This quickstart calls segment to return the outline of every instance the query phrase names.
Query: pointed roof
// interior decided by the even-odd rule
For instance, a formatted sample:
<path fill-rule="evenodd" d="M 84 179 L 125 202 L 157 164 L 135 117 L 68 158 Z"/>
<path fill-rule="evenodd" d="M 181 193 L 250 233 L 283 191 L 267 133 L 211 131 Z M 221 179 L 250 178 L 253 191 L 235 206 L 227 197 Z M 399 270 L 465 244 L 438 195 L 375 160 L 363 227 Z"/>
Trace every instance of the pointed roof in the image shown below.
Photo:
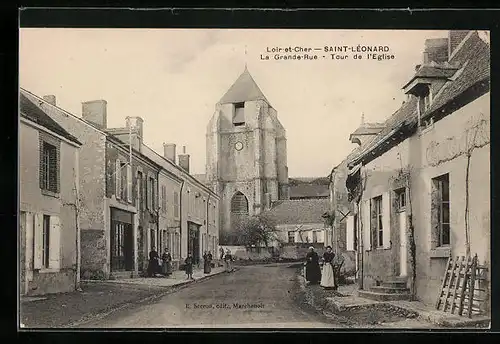
<path fill-rule="evenodd" d="M 221 99 L 218 103 L 235 103 L 256 100 L 265 100 L 269 105 L 269 102 L 264 95 L 258 86 L 248 70 L 246 66 L 243 72 L 233 84 Z"/>

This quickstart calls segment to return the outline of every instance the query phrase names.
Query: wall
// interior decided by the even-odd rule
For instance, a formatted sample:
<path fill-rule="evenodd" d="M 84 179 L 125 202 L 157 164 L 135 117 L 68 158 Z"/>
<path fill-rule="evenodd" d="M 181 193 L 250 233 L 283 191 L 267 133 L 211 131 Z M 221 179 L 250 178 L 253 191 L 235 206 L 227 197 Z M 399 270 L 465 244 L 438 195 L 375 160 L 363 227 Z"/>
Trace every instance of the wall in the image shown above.
<path fill-rule="evenodd" d="M 475 130 L 469 130 L 481 122 L 475 144 L 483 147 L 474 149 L 471 156 L 469 178 L 469 210 L 471 253 L 478 254 L 479 262 L 489 265 L 490 259 L 490 171 L 489 166 L 490 156 L 489 137 L 490 127 L 490 97 L 488 93 L 434 124 L 431 128 L 424 130 L 420 136 L 414 138 L 414 161 L 422 166 L 417 177 L 413 181 L 415 190 L 412 194 L 415 216 L 414 222 L 416 230 L 417 260 L 417 296 L 425 302 L 432 304 L 437 296 L 450 250 L 442 252 L 432 247 L 431 214 L 431 198 L 432 178 L 449 172 L 450 188 L 451 256 L 465 255 L 465 213 L 467 157 L 464 153 L 472 144 Z"/>
<path fill-rule="evenodd" d="M 106 197 L 105 192 L 106 185 L 105 181 L 106 161 L 105 157 L 106 145 L 106 135 L 79 118 L 65 112 L 61 109 L 41 101 L 28 93 L 24 94 L 42 109 L 63 128 L 78 139 L 82 144 L 79 150 L 79 173 L 80 195 L 80 208 L 79 213 L 81 233 L 81 244 L 82 274 L 88 275 L 84 270 L 99 271 L 105 274 L 110 273 L 106 264 L 108 251 L 95 249 L 103 245 L 102 239 L 98 241 L 87 241 L 95 238 L 103 238 L 107 224 L 105 216 L 104 202 L 98 202 L 94 200 L 102 200 Z"/>
<path fill-rule="evenodd" d="M 76 259 L 76 240 L 77 236 L 75 204 L 76 200 L 75 184 L 76 178 L 76 163 L 78 155 L 78 149 L 62 140 L 60 144 L 60 191 L 58 197 L 43 195 L 39 186 L 39 130 L 20 122 L 20 154 L 19 158 L 20 188 L 20 211 L 25 213 L 26 225 L 25 240 L 20 246 L 25 256 L 25 277 L 28 281 L 27 286 L 27 293 L 31 295 L 71 291 L 75 289 Z M 58 271 L 49 270 L 43 271 L 33 270 L 33 244 L 34 236 L 33 229 L 34 213 L 40 213 L 53 216 L 58 216 L 60 220 L 60 267 Z"/>
<path fill-rule="evenodd" d="M 408 169 L 410 149 L 409 140 L 405 140 L 394 147 L 382 155 L 363 166 L 361 170 L 361 175 L 366 174 L 366 187 L 363 193 L 362 202 L 371 200 L 372 198 L 386 194 L 390 199 L 391 208 L 389 213 L 390 233 L 390 246 L 386 248 L 378 248 L 374 247 L 374 234 L 372 233 L 372 243 L 371 248 L 367 251 L 367 246 L 364 241 L 363 256 L 363 283 L 365 289 L 379 282 L 394 276 L 399 276 L 400 252 L 400 236 L 398 224 L 398 218 L 395 207 L 393 191 L 405 185 L 398 178 L 402 170 Z M 360 213 L 359 221 L 363 221 L 364 216 Z M 367 224 L 363 223 L 363 233 Z M 365 241 L 366 237 L 362 233 L 363 237 L 361 240 Z"/>

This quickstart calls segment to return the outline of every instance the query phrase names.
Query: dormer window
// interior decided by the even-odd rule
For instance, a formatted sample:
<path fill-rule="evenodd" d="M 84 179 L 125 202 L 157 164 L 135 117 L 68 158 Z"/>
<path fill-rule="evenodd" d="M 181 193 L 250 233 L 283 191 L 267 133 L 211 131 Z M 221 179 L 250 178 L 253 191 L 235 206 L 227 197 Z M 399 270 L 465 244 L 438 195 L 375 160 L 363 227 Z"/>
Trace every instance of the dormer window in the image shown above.
<path fill-rule="evenodd" d="M 235 111 L 234 109 L 233 121 L 233 125 L 236 126 L 244 126 L 245 124 L 244 107 L 245 103 L 243 102 L 239 102 L 241 103 L 235 103 L 234 105 Z"/>
<path fill-rule="evenodd" d="M 418 95 L 419 99 L 419 109 L 421 114 L 423 113 L 430 108 L 431 103 L 432 99 L 432 93 L 430 87 L 431 86 L 427 84 L 423 84 L 425 85 L 422 85 L 421 90 Z"/>

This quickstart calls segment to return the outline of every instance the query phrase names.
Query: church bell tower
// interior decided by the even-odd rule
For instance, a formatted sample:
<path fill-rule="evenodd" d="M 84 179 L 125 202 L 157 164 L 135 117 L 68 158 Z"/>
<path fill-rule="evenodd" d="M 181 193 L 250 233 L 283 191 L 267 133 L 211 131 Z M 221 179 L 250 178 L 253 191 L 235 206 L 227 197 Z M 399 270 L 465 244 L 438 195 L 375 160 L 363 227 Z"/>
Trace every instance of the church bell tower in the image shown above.
<path fill-rule="evenodd" d="M 279 120 L 276 112 L 257 85 L 247 68 L 243 72 L 216 105 L 214 113 L 207 127 L 206 142 L 207 155 L 206 180 L 210 187 L 221 196 L 219 220 L 220 224 L 220 244 L 232 244 L 237 234 L 238 223 L 246 217 L 258 214 L 270 206 L 272 201 L 289 198 L 286 138 L 286 132 Z"/>

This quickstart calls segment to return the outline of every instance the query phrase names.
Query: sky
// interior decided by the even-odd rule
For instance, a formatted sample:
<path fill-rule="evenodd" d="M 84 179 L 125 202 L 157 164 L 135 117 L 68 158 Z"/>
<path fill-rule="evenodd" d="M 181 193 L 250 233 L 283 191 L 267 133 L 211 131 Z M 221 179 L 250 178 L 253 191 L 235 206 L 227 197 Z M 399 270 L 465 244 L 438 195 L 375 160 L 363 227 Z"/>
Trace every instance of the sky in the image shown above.
<path fill-rule="evenodd" d="M 108 104 L 108 127 L 124 127 L 126 116 L 141 116 L 144 121 L 144 143 L 159 153 L 163 154 L 163 143 L 175 143 L 179 154 L 184 146 L 191 156 L 190 168 L 193 174 L 205 174 L 206 148 L 206 127 L 215 110 L 215 105 L 243 71 L 245 64 L 267 99 L 277 111 L 279 119 L 287 131 L 288 167 L 290 177 L 325 177 L 356 146 L 349 141 L 349 135 L 359 126 L 363 112 L 366 122 L 382 122 L 398 109 L 406 98 L 401 88 L 412 77 L 416 66 L 422 62 L 424 43 L 427 38 L 447 37 L 447 31 L 399 30 L 268 30 L 240 29 L 236 30 L 162 29 L 60 29 L 39 28 L 20 30 L 19 78 L 20 86 L 39 96 L 55 94 L 58 106 L 81 117 L 81 102 L 103 98 Z M 354 60 L 351 52 L 346 60 L 331 59 L 328 53 L 317 50 L 318 60 L 274 60 L 274 54 L 267 54 L 265 50 L 275 47 L 294 47 L 319 48 L 342 45 L 356 46 L 388 46 L 393 59 L 380 61 L 366 59 Z M 270 56 L 270 60 L 263 60 L 260 54 Z"/>

